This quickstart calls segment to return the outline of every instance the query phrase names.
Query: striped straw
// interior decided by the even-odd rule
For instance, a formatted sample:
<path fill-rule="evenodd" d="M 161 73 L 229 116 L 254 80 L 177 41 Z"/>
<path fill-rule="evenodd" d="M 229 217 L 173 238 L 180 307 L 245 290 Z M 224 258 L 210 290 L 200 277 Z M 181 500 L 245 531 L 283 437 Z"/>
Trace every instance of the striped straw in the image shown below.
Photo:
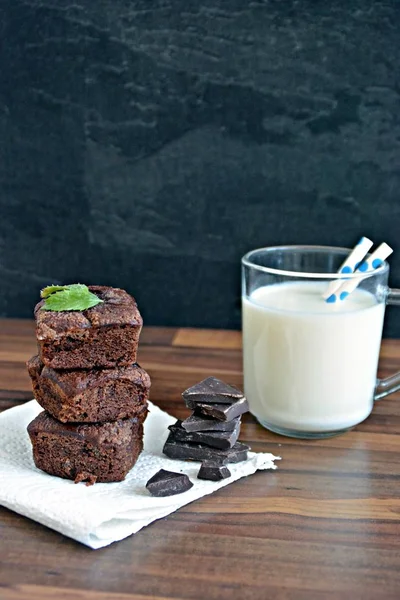
<path fill-rule="evenodd" d="M 362 237 L 338 270 L 339 273 L 348 274 L 353 273 L 374 243 L 367 237 Z M 331 282 L 323 295 L 323 297 L 327 302 L 332 303 L 336 301 L 336 297 L 335 293 L 343 285 L 343 280 L 339 279 Z"/>
<path fill-rule="evenodd" d="M 389 255 L 392 254 L 393 250 L 388 244 L 382 243 L 371 255 L 358 266 L 357 272 L 366 273 L 371 272 L 378 268 Z M 343 301 L 358 286 L 362 278 L 348 280 L 343 282 L 338 290 L 337 289 L 336 296 Z"/>

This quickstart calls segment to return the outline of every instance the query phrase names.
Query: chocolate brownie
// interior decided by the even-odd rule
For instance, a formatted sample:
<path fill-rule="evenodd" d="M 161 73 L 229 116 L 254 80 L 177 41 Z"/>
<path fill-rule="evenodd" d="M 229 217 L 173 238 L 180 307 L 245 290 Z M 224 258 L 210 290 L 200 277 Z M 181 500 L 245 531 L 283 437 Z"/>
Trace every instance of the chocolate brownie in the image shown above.
<path fill-rule="evenodd" d="M 114 369 L 68 370 L 55 370 L 42 364 L 38 356 L 34 356 L 27 363 L 28 371 L 32 381 L 34 395 L 38 403 L 54 417 L 63 422 L 91 422 L 114 421 L 122 418 L 133 417 L 146 410 L 150 386 L 150 378 L 146 371 L 136 364 L 125 367 L 118 367 Z"/>
<path fill-rule="evenodd" d="M 125 291 L 121 289 L 102 286 L 89 286 L 89 290 L 104 302 L 84 311 L 67 311 L 59 312 L 42 310 L 44 299 L 35 306 L 36 331 L 39 355 L 44 364 L 55 369 L 74 369 L 99 367 L 108 368 L 113 368 L 117 366 L 127 366 L 136 362 L 138 342 L 143 322 L 135 300 Z"/>
<path fill-rule="evenodd" d="M 35 464 L 38 468 L 50 474 L 63 478 L 75 480 L 75 482 L 86 481 L 90 484 L 96 482 L 114 482 L 123 480 L 128 472 L 134 465 L 143 447 L 143 418 L 138 417 L 100 424 L 63 424 L 56 420 L 47 412 L 43 410 L 28 426 L 28 431 L 33 447 L 33 456 Z"/>

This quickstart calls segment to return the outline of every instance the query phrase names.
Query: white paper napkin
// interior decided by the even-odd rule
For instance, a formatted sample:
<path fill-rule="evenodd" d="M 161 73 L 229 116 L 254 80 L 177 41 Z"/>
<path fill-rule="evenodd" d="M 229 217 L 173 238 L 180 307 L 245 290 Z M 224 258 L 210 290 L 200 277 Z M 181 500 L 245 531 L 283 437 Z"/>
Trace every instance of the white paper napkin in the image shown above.
<path fill-rule="evenodd" d="M 0 504 L 14 511 L 41 523 L 94 549 L 98 549 L 135 533 L 155 520 L 164 517 L 187 504 L 260 469 L 275 469 L 274 460 L 278 457 L 265 453 L 249 453 L 249 460 L 236 464 L 228 464 L 232 475 L 229 479 L 218 482 L 199 480 L 196 476 L 201 463 L 173 460 L 168 458 L 161 452 L 168 433 L 167 427 L 177 420 L 149 402 L 149 414 L 145 422 L 144 449 L 138 461 L 122 483 L 98 483 L 89 487 L 46 474 L 35 467 L 32 456 L 31 444 L 26 429 L 27 425 L 42 409 L 34 400 L 21 406 L 10 409 L 0 414 Z M 194 484 L 190 490 L 178 495 L 161 498 L 151 497 L 144 484 L 161 468 L 173 471 L 186 473 Z"/>

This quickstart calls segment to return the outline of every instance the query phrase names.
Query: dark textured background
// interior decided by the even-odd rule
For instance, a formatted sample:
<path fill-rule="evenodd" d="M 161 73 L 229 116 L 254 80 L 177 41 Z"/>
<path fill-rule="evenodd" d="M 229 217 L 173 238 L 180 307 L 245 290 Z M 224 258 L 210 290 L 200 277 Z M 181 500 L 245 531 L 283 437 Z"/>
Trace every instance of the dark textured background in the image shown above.
<path fill-rule="evenodd" d="M 400 249 L 397 245 L 400 211 L 400 2 L 363 0 L 322 1 L 308 0 L 0 0 L 0 315 L 29 317 L 40 287 L 48 283 L 80 281 L 119 285 L 136 295 L 147 324 L 239 327 L 239 259 L 246 250 L 262 245 L 300 243 L 354 244 L 361 233 L 391 244 L 399 252 L 392 257 L 392 284 L 400 284 Z M 387 333 L 400 336 L 400 316 L 391 308 Z"/>

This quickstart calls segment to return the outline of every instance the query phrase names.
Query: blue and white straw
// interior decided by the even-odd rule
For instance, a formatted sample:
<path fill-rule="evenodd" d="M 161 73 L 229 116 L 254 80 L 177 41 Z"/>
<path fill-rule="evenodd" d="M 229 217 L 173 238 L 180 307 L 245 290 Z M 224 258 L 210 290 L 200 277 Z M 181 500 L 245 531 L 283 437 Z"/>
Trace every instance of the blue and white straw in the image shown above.
<path fill-rule="evenodd" d="M 367 237 L 362 237 L 349 255 L 339 269 L 338 273 L 351 274 L 355 271 L 374 243 Z M 336 301 L 337 297 L 336 293 L 343 284 L 343 279 L 336 279 L 330 283 L 326 291 L 324 292 L 323 297 L 327 302 L 332 303 Z"/>
<path fill-rule="evenodd" d="M 358 266 L 357 272 L 364 273 L 369 273 L 381 266 L 384 261 L 394 250 L 386 243 L 382 243 L 371 255 Z M 358 286 L 362 278 L 353 278 L 346 281 L 344 281 L 336 292 L 335 297 L 341 301 L 345 300 L 350 293 Z"/>

